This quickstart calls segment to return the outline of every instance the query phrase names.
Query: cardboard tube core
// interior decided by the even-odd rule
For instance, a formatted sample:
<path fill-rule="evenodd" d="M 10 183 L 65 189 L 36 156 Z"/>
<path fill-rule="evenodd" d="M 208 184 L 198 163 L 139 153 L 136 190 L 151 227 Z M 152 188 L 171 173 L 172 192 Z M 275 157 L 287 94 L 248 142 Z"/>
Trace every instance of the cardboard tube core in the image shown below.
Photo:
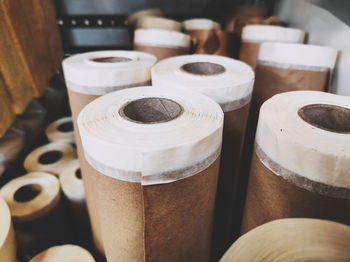
<path fill-rule="evenodd" d="M 19 202 L 27 202 L 32 200 L 36 197 L 41 193 L 42 189 L 41 185 L 37 184 L 29 184 L 19 188 L 15 193 L 14 196 L 14 200 L 18 201 Z"/>
<path fill-rule="evenodd" d="M 69 132 L 73 131 L 73 123 L 71 122 L 65 122 L 67 123 L 63 123 L 61 124 L 57 127 L 58 131 L 65 132 Z"/>
<path fill-rule="evenodd" d="M 102 57 L 94 58 L 90 58 L 91 61 L 102 63 L 112 63 L 127 62 L 132 61 L 132 59 L 127 57 L 122 57 L 115 56 L 111 57 Z"/>
<path fill-rule="evenodd" d="M 335 105 L 323 104 L 311 104 L 303 107 L 299 109 L 298 113 L 301 118 L 308 123 L 314 126 L 327 131 L 338 133 L 350 133 L 350 109 Z"/>
<path fill-rule="evenodd" d="M 183 107 L 175 101 L 169 99 L 153 97 L 149 97 L 136 100 L 129 102 L 122 107 L 119 111 L 120 114 L 123 118 L 133 122 L 144 124 L 152 124 L 166 122 L 173 120 L 180 116 L 183 112 Z"/>
<path fill-rule="evenodd" d="M 42 164 L 51 164 L 56 162 L 60 160 L 63 156 L 62 152 L 61 152 L 57 150 L 52 150 L 47 152 L 46 152 L 42 154 L 39 158 L 39 162 Z"/>
<path fill-rule="evenodd" d="M 78 179 L 82 179 L 81 172 L 80 168 L 79 168 L 75 171 L 75 175 Z"/>
<path fill-rule="evenodd" d="M 194 63 L 189 63 L 182 65 L 181 69 L 186 72 L 189 73 L 197 75 L 201 75 L 208 76 L 221 74 L 225 72 L 226 70 L 224 66 L 215 63 L 207 62 L 192 62 Z"/>

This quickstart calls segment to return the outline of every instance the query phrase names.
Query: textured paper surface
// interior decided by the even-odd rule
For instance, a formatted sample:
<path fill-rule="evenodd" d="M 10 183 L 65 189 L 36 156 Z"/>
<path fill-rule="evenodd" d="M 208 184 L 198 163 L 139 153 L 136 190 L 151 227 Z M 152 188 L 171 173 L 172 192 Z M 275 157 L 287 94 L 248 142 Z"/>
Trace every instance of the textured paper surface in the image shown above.
<path fill-rule="evenodd" d="M 168 47 L 152 45 L 140 44 L 136 44 L 135 42 L 134 46 L 134 50 L 149 53 L 155 55 L 159 61 L 166 58 L 176 56 L 182 55 L 189 54 L 189 48 L 179 47 Z"/>

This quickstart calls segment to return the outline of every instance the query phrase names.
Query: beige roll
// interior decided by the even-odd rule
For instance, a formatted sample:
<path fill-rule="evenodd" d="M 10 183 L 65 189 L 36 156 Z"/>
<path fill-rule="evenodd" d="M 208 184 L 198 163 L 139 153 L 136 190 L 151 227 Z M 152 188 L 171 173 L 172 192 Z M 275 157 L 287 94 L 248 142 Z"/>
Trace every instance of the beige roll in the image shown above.
<path fill-rule="evenodd" d="M 16 243 L 14 231 L 11 219 L 11 216 L 9 208 L 4 200 L 0 197 L 0 254 L 1 262 L 15 262 L 17 261 L 16 254 Z"/>
<path fill-rule="evenodd" d="M 239 262 L 243 261 L 258 262 L 303 262 L 307 261 L 338 262 L 345 262 L 350 261 L 350 227 L 342 224 L 325 220 L 296 218 L 286 219 L 275 220 L 258 227 L 242 236 L 235 242 L 222 258 L 219 262 Z"/>
<path fill-rule="evenodd" d="M 40 253 L 31 259 L 29 262 L 65 262 L 63 261 L 70 262 L 95 262 L 95 260 L 91 254 L 86 250 L 83 248 L 79 246 L 73 245 L 63 245 L 59 246 L 55 246 L 48 249 Z"/>
<path fill-rule="evenodd" d="M 114 51 L 101 51 L 84 53 L 72 56 L 64 60 L 62 64 L 70 102 L 78 155 L 81 167 L 81 172 L 85 188 L 90 190 L 94 190 L 94 183 L 89 183 L 90 179 L 86 179 L 91 168 L 85 159 L 81 146 L 81 141 L 76 122 L 79 113 L 87 104 L 98 97 L 116 90 L 131 88 L 142 85 L 148 85 L 151 81 L 151 67 L 155 64 L 157 60 L 155 56 L 146 53 L 133 51 Z M 93 228 L 94 240 L 96 246 L 100 253 L 104 252 L 103 250 L 101 236 L 99 228 Z M 98 212 L 89 212 L 92 228 L 96 225 L 99 218 Z M 87 195 L 86 198 L 88 209 L 92 211 L 98 205 L 94 203 L 95 200 Z"/>
<path fill-rule="evenodd" d="M 169 30 L 149 28 L 149 29 L 140 28 L 140 29 L 135 30 L 134 41 L 134 50 L 146 52 L 152 54 L 156 56 L 158 60 L 161 60 L 169 57 L 182 55 L 189 54 L 191 45 L 191 38 L 189 35 L 179 32 Z"/>
<path fill-rule="evenodd" d="M 201 18 L 197 18 L 195 19 L 189 19 L 182 22 L 182 25 L 185 31 L 198 30 L 210 30 L 221 29 L 221 27 L 219 23 L 214 21 L 210 19 Z"/>
<path fill-rule="evenodd" d="M 161 17 L 148 16 L 144 16 L 137 20 L 136 28 L 153 29 L 162 29 L 180 32 L 182 27 L 181 23 L 177 21 L 174 20 Z"/>
<path fill-rule="evenodd" d="M 139 19 L 149 16 L 154 17 L 162 17 L 163 15 L 163 14 L 161 10 L 157 8 L 153 8 L 155 9 L 147 9 L 135 12 L 128 16 L 126 22 L 128 26 L 132 26 L 132 27 L 136 25 Z"/>
<path fill-rule="evenodd" d="M 72 117 L 64 117 L 53 122 L 46 128 L 45 132 L 48 139 L 48 140 L 52 142 L 61 141 L 69 143 L 74 143 L 75 141 L 74 134 L 74 130 L 73 126 Z"/>
<path fill-rule="evenodd" d="M 56 242 L 62 240 L 66 232 L 63 228 L 66 226 L 62 220 L 59 208 L 60 198 L 60 187 L 58 179 L 52 174 L 41 172 L 32 172 L 23 176 L 13 179 L 1 188 L 0 194 L 8 204 L 14 224 L 16 232 L 16 237 L 18 241 L 19 250 L 25 254 L 32 254 L 32 252 L 37 252 L 47 247 Z"/>
<path fill-rule="evenodd" d="M 53 142 L 37 148 L 27 155 L 24 161 L 24 167 L 28 172 L 37 171 L 49 172 L 57 176 L 63 171 L 68 163 L 77 157 L 76 155 L 76 151 L 73 146 L 67 143 L 63 142 Z"/>

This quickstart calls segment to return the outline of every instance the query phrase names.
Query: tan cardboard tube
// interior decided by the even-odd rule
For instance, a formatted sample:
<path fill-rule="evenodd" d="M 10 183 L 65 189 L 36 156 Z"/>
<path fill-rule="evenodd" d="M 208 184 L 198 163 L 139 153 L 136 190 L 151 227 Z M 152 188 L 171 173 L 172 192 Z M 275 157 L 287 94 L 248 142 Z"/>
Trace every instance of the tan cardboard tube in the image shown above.
<path fill-rule="evenodd" d="M 350 102 L 349 98 L 322 92 L 308 91 L 296 91 L 279 94 L 266 101 L 261 108 L 256 136 L 256 144 L 252 162 L 242 228 L 242 234 L 262 224 L 275 219 L 293 217 L 319 218 L 332 220 L 350 225 L 349 201 L 350 197 L 349 166 L 349 149 L 348 145 L 350 137 Z"/>
<path fill-rule="evenodd" d="M 281 219 L 270 222 L 258 227 L 239 238 L 224 255 L 220 261 L 221 262 L 248 261 L 285 262 L 319 261 L 328 262 L 338 261 L 345 262 L 350 260 L 350 227 L 342 224 L 326 220 L 299 218 L 293 218 L 289 219 Z"/>
<path fill-rule="evenodd" d="M 86 193 L 86 199 L 93 235 L 95 245 L 100 253 L 104 253 L 103 249 L 99 224 L 99 213 L 94 210 L 98 204 L 90 193 L 95 191 L 95 179 L 89 177 L 91 173 L 92 168 L 86 161 L 82 150 L 80 137 L 77 126 L 77 119 L 80 112 L 86 105 L 101 95 L 120 89 L 124 89 L 146 84 L 149 84 L 151 78 L 150 69 L 156 61 L 156 57 L 152 55 L 140 52 L 132 51 L 102 51 L 98 52 L 91 52 L 67 58 L 63 63 L 63 68 L 67 85 L 70 104 L 71 109 L 78 156 L 81 168 L 81 173 Z"/>
<path fill-rule="evenodd" d="M 156 16 L 142 16 L 142 17 L 138 19 L 136 24 L 136 28 L 144 28 L 153 29 L 157 28 L 158 29 L 162 29 L 174 31 L 181 31 L 182 26 L 180 22 L 170 19 L 162 17 Z"/>
<path fill-rule="evenodd" d="M 1 261 L 6 262 L 15 262 L 17 261 L 16 254 L 16 243 L 14 231 L 12 223 L 11 216 L 9 208 L 4 200 L 0 196 L 0 253 Z"/>
<path fill-rule="evenodd" d="M 189 54 L 190 50 L 191 43 L 191 39 L 189 35 L 179 32 L 169 30 L 159 29 L 142 29 L 144 28 L 135 30 L 134 43 L 134 50 L 145 52 L 152 54 L 156 56 L 158 60 L 161 60 L 169 57 L 182 55 Z"/>
<path fill-rule="evenodd" d="M 189 91 L 150 87 L 139 87 L 118 91 L 101 97 L 92 102 L 83 109 L 78 118 L 78 125 L 86 158 L 91 166 L 88 177 L 94 185 L 93 197 L 97 204 L 90 212 L 97 212 L 100 217 L 97 226 L 100 230 L 102 242 L 108 261 L 209 261 L 216 188 L 217 184 L 220 152 L 222 135 L 223 115 L 221 108 L 208 97 Z"/>

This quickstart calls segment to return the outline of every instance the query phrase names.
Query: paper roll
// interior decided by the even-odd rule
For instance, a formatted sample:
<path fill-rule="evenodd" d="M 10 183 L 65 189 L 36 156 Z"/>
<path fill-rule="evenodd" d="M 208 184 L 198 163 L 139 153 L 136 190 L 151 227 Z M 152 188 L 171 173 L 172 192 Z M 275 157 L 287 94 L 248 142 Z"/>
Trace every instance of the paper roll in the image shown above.
<path fill-rule="evenodd" d="M 219 23 L 214 21 L 210 19 L 201 18 L 197 18 L 195 19 L 189 19 L 182 22 L 182 25 L 185 31 L 198 30 L 205 30 L 220 29 L 221 27 Z"/>
<path fill-rule="evenodd" d="M 10 211 L 5 201 L 0 197 L 0 257 L 2 262 L 15 262 L 17 261 L 16 254 L 16 243 L 15 236 L 11 219 L 11 216 Z"/>
<path fill-rule="evenodd" d="M 101 219 L 96 221 L 100 224 L 94 228 L 100 228 L 107 261 L 178 261 L 182 260 L 209 261 L 213 214 L 222 135 L 223 113 L 219 106 L 206 96 L 189 91 L 150 87 L 139 87 L 111 93 L 95 100 L 85 107 L 79 115 L 78 124 L 85 155 L 91 166 L 89 177 L 93 181 L 94 187 L 86 188 L 87 195 L 92 195 L 98 205 L 88 212 L 98 212 Z"/>
<path fill-rule="evenodd" d="M 86 250 L 83 248 L 79 246 L 73 245 L 63 245 L 59 246 L 55 246 L 48 249 L 40 253 L 31 259 L 29 262 L 60 262 L 64 261 L 85 262 L 95 262 L 95 260 L 91 254 Z"/>
<path fill-rule="evenodd" d="M 165 87 L 174 89 L 192 90 L 206 95 L 211 98 L 219 104 L 225 113 L 223 136 L 223 147 L 221 157 L 220 177 L 218 187 L 216 212 L 217 228 L 214 233 L 218 235 L 218 239 L 223 240 L 224 238 L 227 245 L 234 236 L 233 227 L 237 231 L 239 226 L 232 223 L 242 215 L 234 211 L 234 200 L 237 192 L 238 173 L 249 110 L 254 81 L 254 73 L 250 67 L 244 63 L 233 59 L 220 56 L 208 55 L 189 55 L 171 58 L 161 61 L 152 68 L 152 82 L 153 86 L 161 88 Z M 217 246 L 224 247 L 223 243 Z"/>
<path fill-rule="evenodd" d="M 128 26 L 132 26 L 136 25 L 139 19 L 143 17 L 149 16 L 156 17 L 162 17 L 163 15 L 162 11 L 160 9 L 156 8 L 152 9 L 147 9 L 136 12 L 128 16 L 126 21 Z"/>
<path fill-rule="evenodd" d="M 160 60 L 170 57 L 180 55 L 189 54 L 191 43 L 191 39 L 189 35 L 174 31 L 161 29 L 135 29 L 134 44 L 134 50 L 146 52 L 150 53 L 156 56 Z"/>
<path fill-rule="evenodd" d="M 264 103 L 260 110 L 259 122 L 256 134 L 256 147 L 252 162 L 243 223 L 242 232 L 246 232 L 264 223 L 275 219 L 293 217 L 305 217 L 327 219 L 350 225 L 350 214 L 348 210 L 350 195 L 350 151 L 348 145 L 350 141 L 350 98 L 321 92 L 309 91 L 296 91 L 276 95 Z"/>
<path fill-rule="evenodd" d="M 288 28 L 280 26 L 270 25 L 248 25 L 243 28 L 241 39 L 240 54 L 239 59 L 249 64 L 254 70 L 256 67 L 257 59 L 259 54 L 260 44 L 264 42 L 274 42 L 297 43 L 303 43 L 305 38 L 305 32 L 299 29 L 293 28 Z"/>
<path fill-rule="evenodd" d="M 180 32 L 182 27 L 181 23 L 174 20 L 165 18 L 163 17 L 147 16 L 143 16 L 137 20 L 136 28 L 155 29 L 162 29 L 174 31 L 178 31 Z"/>
<path fill-rule="evenodd" d="M 220 262 L 246 261 L 287 262 L 322 261 L 325 262 L 332 262 L 334 261 L 345 262 L 350 260 L 350 227 L 342 224 L 324 220 L 312 219 L 295 218 L 291 219 L 282 219 L 273 221 L 265 224 L 249 232 L 237 240 L 221 259 Z"/>
<path fill-rule="evenodd" d="M 70 143 L 75 143 L 74 132 L 72 117 L 64 117 L 53 122 L 47 127 L 45 132 L 48 139 L 48 140 L 52 142 L 59 141 Z"/>
<path fill-rule="evenodd" d="M 101 95 L 120 89 L 130 88 L 148 83 L 149 84 L 151 80 L 151 74 L 150 70 L 157 59 L 152 55 L 141 52 L 131 51 L 102 51 L 98 52 L 92 52 L 73 56 L 64 60 L 63 65 L 64 72 L 67 85 L 76 141 L 78 155 L 81 166 L 81 172 L 85 188 L 94 187 L 94 183 L 89 183 L 89 179 L 84 178 L 89 175 L 90 168 L 85 159 L 81 147 L 81 141 L 76 122 L 78 115 L 84 106 Z M 95 244 L 100 253 L 103 253 L 102 242 L 98 227 L 93 229 Z M 88 194 L 86 198 L 88 209 L 92 211 L 97 204 Z M 98 222 L 96 222 L 98 214 L 97 212 L 90 212 L 90 219 L 93 228 Z M 88 83 L 84 80 L 88 78 Z M 85 86 L 87 88 L 80 88 Z"/>
<path fill-rule="evenodd" d="M 37 171 L 42 171 L 51 173 L 57 176 L 62 173 L 66 166 L 69 162 L 76 158 L 76 152 L 73 146 L 67 143 L 63 142 L 54 142 L 42 146 L 37 148 L 27 155 L 24 161 L 24 167 L 28 172 Z"/>

